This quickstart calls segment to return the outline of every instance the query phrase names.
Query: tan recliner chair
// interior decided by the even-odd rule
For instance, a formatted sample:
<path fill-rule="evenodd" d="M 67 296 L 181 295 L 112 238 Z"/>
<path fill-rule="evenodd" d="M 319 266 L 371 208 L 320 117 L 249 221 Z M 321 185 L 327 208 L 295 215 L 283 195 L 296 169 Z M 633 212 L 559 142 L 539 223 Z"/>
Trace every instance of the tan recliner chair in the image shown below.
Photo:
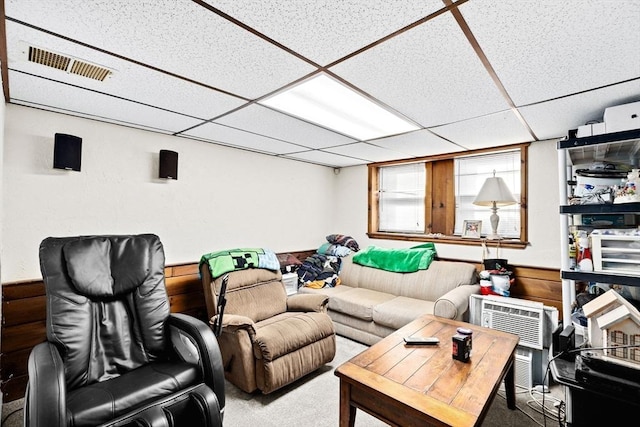
<path fill-rule="evenodd" d="M 233 384 L 248 393 L 258 390 L 265 394 L 272 392 L 310 373 L 334 359 L 336 349 L 335 332 L 331 319 L 326 312 L 327 297 L 319 295 L 297 294 L 287 296 L 280 272 L 257 268 L 244 269 L 230 272 L 226 290 L 226 305 L 223 312 L 221 333 L 218 339 L 223 361 L 225 377 Z M 218 298 L 224 276 L 213 279 L 205 262 L 200 268 L 210 323 L 214 326 L 217 316 Z"/>

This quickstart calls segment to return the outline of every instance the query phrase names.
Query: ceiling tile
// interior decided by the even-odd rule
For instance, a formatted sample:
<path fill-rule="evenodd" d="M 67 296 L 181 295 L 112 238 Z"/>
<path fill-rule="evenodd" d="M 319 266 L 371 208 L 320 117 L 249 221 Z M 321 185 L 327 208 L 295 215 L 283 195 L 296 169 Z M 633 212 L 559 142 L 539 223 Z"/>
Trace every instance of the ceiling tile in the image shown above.
<path fill-rule="evenodd" d="M 252 133 L 213 123 L 206 123 L 184 132 L 181 135 L 193 137 L 229 146 L 232 146 L 270 154 L 280 154 L 300 152 L 304 149 L 299 146 L 275 139 L 266 137 Z"/>
<path fill-rule="evenodd" d="M 14 42 L 8 44 L 8 67 L 13 70 L 18 70 L 46 78 L 84 87 L 99 92 L 150 105 L 206 120 L 224 113 L 245 103 L 242 99 L 230 96 L 222 93 L 118 58 L 35 30 L 9 21 L 6 27 L 8 38 Z M 29 45 L 105 67 L 114 71 L 113 75 L 103 82 L 69 73 L 55 68 L 27 61 L 27 52 Z"/>
<path fill-rule="evenodd" d="M 367 161 L 360 159 L 351 158 L 322 151 L 314 150 L 315 151 L 310 151 L 287 155 L 282 157 L 305 161 L 321 165 L 333 167 L 346 167 L 350 166 L 363 165 L 367 163 Z"/>
<path fill-rule="evenodd" d="M 64 112 L 68 114 L 94 118 L 102 121 L 115 122 L 128 126 L 173 133 L 200 123 L 200 121 L 186 116 L 131 102 L 69 85 L 64 85 L 48 80 L 14 71 L 9 71 L 9 77 L 11 84 L 11 97 L 16 103 L 32 105 Z"/>
<path fill-rule="evenodd" d="M 208 3 L 320 65 L 326 65 L 370 44 L 442 8 L 445 4 L 440 0 L 405 0 L 400 2 L 384 0 L 355 0 L 326 2 L 313 0 L 300 1 L 274 0 L 255 2 L 248 8 L 246 3 L 235 0 L 204 0 Z"/>
<path fill-rule="evenodd" d="M 330 1 L 182 0 L 131 1 L 127 0 L 64 1 L 4 0 L 6 41 L 9 102 L 165 133 L 181 133 L 192 139 L 334 167 L 442 154 L 530 141 L 533 137 L 519 118 L 524 118 L 537 139 L 557 138 L 586 121 L 600 119 L 607 106 L 640 100 L 640 30 L 640 0 L 527 1 L 359 0 Z M 338 61 L 328 70 L 352 87 L 429 129 L 358 143 L 351 138 L 261 106 L 253 101 L 319 71 L 311 61 L 324 66 Z M 98 82 L 23 61 L 21 41 L 116 70 L 106 82 Z M 444 6 L 459 7 L 477 43 L 518 108 L 521 117 L 515 115 L 452 14 Z M 231 16 L 229 20 L 211 10 L 210 5 Z M 260 33 L 285 47 L 279 47 L 262 37 Z M 440 15 L 418 24 L 435 12 Z"/>
<path fill-rule="evenodd" d="M 421 157 L 463 151 L 464 148 L 447 141 L 427 130 L 421 130 L 400 135 L 368 141 L 370 144 L 405 154 L 409 157 Z"/>
<path fill-rule="evenodd" d="M 352 143 L 356 140 L 328 130 L 259 105 L 253 104 L 214 121 L 218 123 L 232 127 L 239 128 L 262 135 L 298 144 L 307 148 L 321 148 Z"/>
<path fill-rule="evenodd" d="M 574 93 L 640 76 L 640 3 L 636 0 L 606 0 L 572 1 L 542 0 L 526 2 L 526 8 L 521 0 L 472 0 L 460 6 L 460 10 L 487 57 L 516 105 L 522 105 Z"/>
<path fill-rule="evenodd" d="M 539 138 L 544 139 L 557 138 L 567 136 L 568 130 L 574 129 L 591 121 L 602 122 L 605 108 L 631 102 L 640 101 L 640 79 L 620 84 L 593 91 L 583 93 L 521 108 L 519 110 Z"/>
<path fill-rule="evenodd" d="M 498 146 L 529 142 L 533 141 L 533 139 L 525 127 L 511 110 L 509 110 L 487 116 L 476 118 L 438 127 L 432 128 L 430 130 L 443 137 L 470 150 Z"/>
<path fill-rule="evenodd" d="M 29 22 L 39 27 L 168 71 L 249 98 L 256 98 L 274 90 L 314 70 L 312 66 L 249 32 L 190 1 L 161 0 L 150 2 L 135 2 L 127 0 L 67 0 L 63 2 L 44 2 L 40 0 L 6 0 L 5 11 L 8 17 Z"/>
<path fill-rule="evenodd" d="M 450 13 L 445 13 L 334 67 L 331 70 L 393 108 L 426 127 L 444 124 L 471 117 L 483 115 L 506 109 L 508 106 Z"/>
<path fill-rule="evenodd" d="M 388 160 L 394 160 L 406 158 L 406 154 L 369 144 L 370 143 L 362 142 L 349 145 L 345 145 L 326 149 L 324 151 L 364 160 L 368 162 L 376 162 Z"/>

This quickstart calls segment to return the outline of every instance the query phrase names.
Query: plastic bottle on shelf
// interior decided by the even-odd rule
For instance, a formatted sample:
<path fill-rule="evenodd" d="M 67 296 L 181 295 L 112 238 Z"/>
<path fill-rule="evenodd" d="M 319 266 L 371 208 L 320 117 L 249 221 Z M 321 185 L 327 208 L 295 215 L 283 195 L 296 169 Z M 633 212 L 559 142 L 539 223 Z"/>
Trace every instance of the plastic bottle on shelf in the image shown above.
<path fill-rule="evenodd" d="M 589 238 L 585 232 L 581 232 L 578 241 L 579 250 L 577 256 L 577 262 L 578 270 L 583 271 L 593 271 L 593 263 L 590 249 Z"/>
<path fill-rule="evenodd" d="M 577 265 L 577 252 L 575 243 L 574 238 L 572 234 L 570 234 L 569 237 L 569 252 L 568 250 L 569 258 L 569 267 L 571 270 L 575 270 Z"/>

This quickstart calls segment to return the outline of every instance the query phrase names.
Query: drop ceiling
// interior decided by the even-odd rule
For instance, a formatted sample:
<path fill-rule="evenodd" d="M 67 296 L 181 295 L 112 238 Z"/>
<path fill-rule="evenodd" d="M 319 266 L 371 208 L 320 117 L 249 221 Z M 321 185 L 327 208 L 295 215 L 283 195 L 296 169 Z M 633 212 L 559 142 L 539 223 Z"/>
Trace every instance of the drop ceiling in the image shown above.
<path fill-rule="evenodd" d="M 0 56 L 4 97 L 7 102 L 300 161 L 338 168 L 375 162 L 420 157 L 557 138 L 590 121 L 601 121 L 606 107 L 640 100 L 640 1 L 634 0 L 297 0 L 198 0 L 133 1 L 129 0 L 4 0 L 4 34 L 0 25 Z M 417 131 L 370 140 L 358 140 L 261 105 L 262 99 L 323 72 L 419 126 Z M 39 49 L 109 74 L 102 80 L 28 60 L 31 49 Z"/>

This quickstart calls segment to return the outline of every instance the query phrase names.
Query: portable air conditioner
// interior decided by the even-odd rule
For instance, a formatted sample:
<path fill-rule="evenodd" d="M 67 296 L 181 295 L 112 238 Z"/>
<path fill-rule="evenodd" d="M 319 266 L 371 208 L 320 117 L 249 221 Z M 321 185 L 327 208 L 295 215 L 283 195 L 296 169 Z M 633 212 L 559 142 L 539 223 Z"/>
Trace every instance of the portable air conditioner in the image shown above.
<path fill-rule="evenodd" d="M 519 346 L 516 348 L 515 363 L 515 379 L 514 381 L 516 385 L 530 390 L 534 385 L 533 370 L 533 354 L 532 350 L 524 347 Z"/>
<path fill-rule="evenodd" d="M 542 303 L 533 302 L 521 300 L 518 304 L 509 303 L 509 299 L 503 298 L 503 300 L 482 299 L 481 326 L 482 326 L 518 335 L 520 339 L 519 345 L 541 350 L 543 349 L 544 307 Z"/>
<path fill-rule="evenodd" d="M 519 386 L 529 388 L 533 385 L 541 384 L 548 385 L 549 377 L 545 374 L 549 357 L 549 349 L 553 330 L 558 327 L 558 310 L 554 307 L 544 306 L 540 303 L 516 298 L 479 294 L 470 296 L 469 309 L 469 323 L 489 327 L 520 335 L 520 345 L 516 348 L 515 365 L 515 383 Z M 531 346 L 532 342 L 541 343 L 542 345 Z M 541 308 L 543 315 L 541 319 L 539 315 Z M 539 336 L 542 332 L 541 342 Z"/>
<path fill-rule="evenodd" d="M 501 301 L 506 301 L 510 304 L 517 305 L 522 305 L 528 308 L 530 304 L 540 304 L 531 301 L 510 297 L 508 298 L 500 296 L 488 295 L 474 294 L 470 296 L 469 307 L 469 313 L 468 322 L 477 325 L 482 325 L 482 306 L 484 300 Z M 548 349 L 551 345 L 553 331 L 557 328 L 559 321 L 559 313 L 557 308 L 550 306 L 544 306 L 543 337 L 543 347 Z"/>

